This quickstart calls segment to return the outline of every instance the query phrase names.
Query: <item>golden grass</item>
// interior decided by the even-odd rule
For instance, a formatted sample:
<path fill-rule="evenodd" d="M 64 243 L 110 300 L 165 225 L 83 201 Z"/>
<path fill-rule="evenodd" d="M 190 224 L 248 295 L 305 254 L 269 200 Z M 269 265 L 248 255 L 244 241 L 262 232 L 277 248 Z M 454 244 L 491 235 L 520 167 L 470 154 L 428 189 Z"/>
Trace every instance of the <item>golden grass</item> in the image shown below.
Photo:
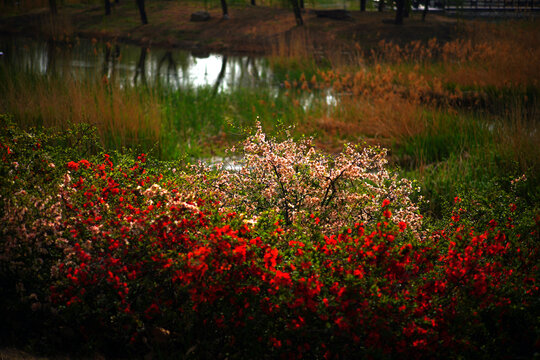
<path fill-rule="evenodd" d="M 381 41 L 377 49 L 365 55 L 359 45 L 352 51 L 334 51 L 331 70 L 319 71 L 311 81 L 300 79 L 288 81 L 293 96 L 301 96 L 302 92 L 318 89 L 332 89 L 338 100 L 337 107 L 324 105 L 318 116 L 314 116 L 302 127 L 329 136 L 339 135 L 350 138 L 373 138 L 384 144 L 397 144 L 426 130 L 425 112 L 454 114 L 464 111 L 460 106 L 474 107 L 493 94 L 493 90 L 501 92 L 511 88 L 516 93 L 502 102 L 515 101 L 520 104 L 503 104 L 495 110 L 506 112 L 498 115 L 502 120 L 497 135 L 497 146 L 506 147 L 519 154 L 525 152 L 531 153 L 534 142 L 538 140 L 535 130 L 531 130 L 531 121 L 523 123 L 523 102 L 520 98 L 527 87 L 537 88 L 540 84 L 540 72 L 537 67 L 540 62 L 540 24 L 528 21 L 499 23 L 472 22 L 466 24 L 460 38 L 444 43 L 433 39 L 425 43 L 415 41 L 403 46 Z M 306 59 L 313 53 L 313 40 L 305 36 L 281 43 L 273 54 Z M 539 115 L 538 104 L 533 104 L 535 116 Z M 431 124 L 430 130 L 436 129 L 437 124 Z M 520 159 L 530 164 L 536 161 Z"/>
<path fill-rule="evenodd" d="M 13 114 L 22 126 L 42 126 L 64 128 L 71 123 L 88 123 L 96 126 L 102 138 L 119 146 L 126 146 L 142 142 L 154 142 L 159 141 L 162 118 L 160 106 L 156 95 L 146 90 L 141 94 L 136 87 L 123 87 L 117 84 L 109 84 L 107 77 L 100 80 L 79 80 L 69 76 L 60 78 L 52 76 L 32 76 L 21 74 L 9 77 L 4 74 L 0 87 L 0 92 L 5 95 L 0 98 L 0 112 Z"/>

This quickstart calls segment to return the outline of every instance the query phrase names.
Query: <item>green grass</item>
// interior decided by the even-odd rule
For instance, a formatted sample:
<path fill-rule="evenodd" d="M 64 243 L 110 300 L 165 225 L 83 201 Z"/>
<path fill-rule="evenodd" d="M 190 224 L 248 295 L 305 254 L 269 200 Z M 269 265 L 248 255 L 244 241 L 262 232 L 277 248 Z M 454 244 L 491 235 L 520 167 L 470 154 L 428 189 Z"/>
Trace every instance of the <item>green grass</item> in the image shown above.
<path fill-rule="evenodd" d="M 402 165 L 412 168 L 444 161 L 454 154 L 461 154 L 473 152 L 477 147 L 489 146 L 494 143 L 486 122 L 473 115 L 465 113 L 458 114 L 445 112 L 432 112 L 426 115 L 427 123 L 426 129 L 423 133 L 410 137 L 401 144 L 397 146 L 395 153 L 402 161 Z"/>
<path fill-rule="evenodd" d="M 12 114 L 16 122 L 24 126 L 67 127 L 69 123 L 89 123 L 97 127 L 103 144 L 106 148 L 119 149 L 131 148 L 150 153 L 164 160 L 185 159 L 190 160 L 224 155 L 224 150 L 245 138 L 246 132 L 259 120 L 268 134 L 275 135 L 290 126 L 296 127 L 291 136 L 315 135 L 318 144 L 329 144 L 330 151 L 336 150 L 340 142 L 365 140 L 390 146 L 393 163 L 402 167 L 401 174 L 418 181 L 428 202 L 424 204 L 426 214 L 438 218 L 457 193 L 471 191 L 489 194 L 497 192 L 502 184 L 507 187 L 510 180 L 527 173 L 527 190 L 522 194 L 532 205 L 536 201 L 540 180 L 538 119 L 540 115 L 540 89 L 537 84 L 467 85 L 468 77 L 459 78 L 452 64 L 442 64 L 438 61 L 425 62 L 418 68 L 406 62 L 390 65 L 394 73 L 424 75 L 431 79 L 440 79 L 444 89 L 453 91 L 457 88 L 479 95 L 479 102 L 421 103 L 415 97 L 414 81 L 396 81 L 396 86 L 410 87 L 410 95 L 394 94 L 389 98 L 395 108 L 389 107 L 394 113 L 368 109 L 374 104 L 383 108 L 390 104 L 380 101 L 378 93 L 359 96 L 340 103 L 336 110 L 324 103 L 324 96 L 311 86 L 311 77 L 317 76 L 318 86 L 322 84 L 320 74 L 333 66 L 327 61 L 323 63 L 296 53 L 269 60 L 278 86 L 245 89 L 236 88 L 227 92 L 220 92 L 210 86 L 170 91 L 164 85 L 134 86 L 126 84 L 105 84 L 100 78 L 79 80 L 48 75 L 38 75 L 5 66 L 0 68 L 0 113 Z M 378 117 L 384 119 L 379 124 L 387 127 L 385 138 L 378 137 L 377 127 L 365 126 Z M 386 85 L 382 78 L 376 78 L 374 89 L 380 92 Z M 299 90 L 304 77 L 310 85 L 310 89 Z M 346 71 L 353 74 L 362 68 L 349 65 Z M 376 73 L 376 67 L 369 65 L 363 68 L 368 73 Z M 303 99 L 313 97 L 310 106 L 302 106 Z M 448 80 L 447 75 L 463 81 L 465 85 Z M 405 131 L 405 126 L 411 126 L 412 131 Z M 359 134 L 356 129 L 369 129 Z"/>
<path fill-rule="evenodd" d="M 163 101 L 166 121 L 164 125 L 166 129 L 162 138 L 163 157 L 168 160 L 186 156 L 194 158 L 222 155 L 225 148 L 234 144 L 245 137 L 245 130 L 253 126 L 258 119 L 266 130 L 272 134 L 279 130 L 276 126 L 278 122 L 286 126 L 297 124 L 305 117 L 305 112 L 302 107 L 296 106 L 279 91 L 276 92 L 270 89 L 237 89 L 230 93 L 217 92 L 211 87 L 204 87 L 196 89 L 186 89 L 164 96 Z"/>

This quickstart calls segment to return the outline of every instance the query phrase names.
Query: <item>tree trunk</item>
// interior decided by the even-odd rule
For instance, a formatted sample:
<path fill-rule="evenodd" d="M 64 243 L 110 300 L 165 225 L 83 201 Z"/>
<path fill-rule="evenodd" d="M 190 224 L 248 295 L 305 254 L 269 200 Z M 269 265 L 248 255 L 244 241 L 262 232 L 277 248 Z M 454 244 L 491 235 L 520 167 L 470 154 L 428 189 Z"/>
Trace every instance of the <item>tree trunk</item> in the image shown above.
<path fill-rule="evenodd" d="M 430 3 L 430 0 L 425 0 L 424 9 L 422 13 L 422 21 L 425 21 L 426 16 L 428 12 L 428 8 Z"/>
<path fill-rule="evenodd" d="M 366 10 L 366 2 L 368 1 L 364 0 L 360 0 L 360 10 L 361 12 L 365 12 Z"/>
<path fill-rule="evenodd" d="M 251 0 L 251 4 L 252 6 L 256 6 L 256 1 L 255 0 Z"/>
<path fill-rule="evenodd" d="M 50 11 L 52 15 L 57 15 L 57 5 L 56 0 L 49 0 Z"/>
<path fill-rule="evenodd" d="M 304 2 L 304 0 L 300 0 L 299 6 L 300 4 L 300 9 L 305 9 Z"/>
<path fill-rule="evenodd" d="M 410 0 L 405 0 L 404 3 L 404 17 L 406 18 L 410 17 L 409 16 L 411 5 Z"/>
<path fill-rule="evenodd" d="M 226 0 L 221 0 L 221 4 L 222 8 L 223 16 L 224 19 L 228 19 L 229 18 L 228 13 L 228 9 L 227 5 Z"/>
<path fill-rule="evenodd" d="M 111 5 L 110 0 L 105 0 L 105 15 L 110 15 L 111 13 Z"/>
<path fill-rule="evenodd" d="M 143 24 L 148 24 L 148 22 L 145 9 L 145 5 L 144 0 L 136 0 L 137 4 L 139 10 L 142 23 Z"/>
<path fill-rule="evenodd" d="M 384 8 L 385 4 L 384 5 L 384 0 L 379 0 L 378 9 L 379 12 L 382 12 Z"/>
<path fill-rule="evenodd" d="M 290 0 L 293 7 L 293 11 L 295 16 L 296 22 L 298 26 L 302 26 L 303 25 L 303 21 L 300 8 L 299 5 L 298 0 Z"/>
<path fill-rule="evenodd" d="M 404 10 L 405 4 L 405 0 L 396 0 L 396 11 L 395 24 L 399 25 L 403 24 Z"/>

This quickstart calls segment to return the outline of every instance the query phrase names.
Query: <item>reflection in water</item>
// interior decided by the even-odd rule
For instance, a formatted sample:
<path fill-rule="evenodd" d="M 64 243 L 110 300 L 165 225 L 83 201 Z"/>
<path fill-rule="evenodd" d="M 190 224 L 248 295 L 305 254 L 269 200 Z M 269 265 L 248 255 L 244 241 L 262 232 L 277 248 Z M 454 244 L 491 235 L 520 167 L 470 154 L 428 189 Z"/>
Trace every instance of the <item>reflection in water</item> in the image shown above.
<path fill-rule="evenodd" d="M 5 54 L 0 58 L 2 63 L 28 72 L 40 74 L 54 74 L 58 76 L 73 76 L 77 78 L 106 77 L 110 81 L 134 85 L 157 86 L 172 90 L 210 86 L 214 92 L 224 91 L 228 92 L 238 88 L 269 87 L 277 87 L 272 82 L 272 73 L 266 58 L 225 56 L 214 54 L 206 54 L 195 56 L 186 51 L 178 50 L 154 49 L 129 45 L 104 43 L 80 39 L 71 44 L 61 44 L 50 41 L 42 41 L 19 37 L 0 37 L 0 51 Z"/>
<path fill-rule="evenodd" d="M 139 60 L 136 68 L 135 75 L 133 81 L 134 84 L 137 85 L 137 81 L 139 76 L 141 77 L 142 83 L 142 84 L 146 86 L 147 85 L 146 76 L 146 58 L 149 51 L 149 49 L 145 47 L 141 47 L 140 52 Z"/>
<path fill-rule="evenodd" d="M 108 42 L 104 47 L 105 55 L 103 63 L 102 76 L 112 79 L 114 79 L 116 71 L 116 64 L 120 57 L 120 48 L 118 45 L 114 45 L 114 49 Z"/>
<path fill-rule="evenodd" d="M 166 72 L 166 81 L 165 85 L 168 87 L 178 87 L 179 79 L 178 81 L 177 67 L 176 63 L 174 59 L 171 51 L 167 51 L 163 56 L 158 63 L 157 70 L 158 73 L 162 74 L 162 69 L 163 64 L 167 63 Z M 171 86 L 171 74 L 176 86 Z M 161 85 L 160 81 L 161 77 L 157 77 L 158 82 L 157 85 Z"/>
<path fill-rule="evenodd" d="M 46 71 L 48 74 L 52 74 L 55 72 L 56 66 L 56 53 L 55 42 L 51 39 L 50 38 L 47 42 L 47 60 Z"/>
<path fill-rule="evenodd" d="M 213 92 L 214 96 L 216 95 L 219 88 L 224 77 L 226 70 L 227 61 L 227 57 L 225 54 L 222 59 L 222 64 L 221 69 L 214 85 Z"/>

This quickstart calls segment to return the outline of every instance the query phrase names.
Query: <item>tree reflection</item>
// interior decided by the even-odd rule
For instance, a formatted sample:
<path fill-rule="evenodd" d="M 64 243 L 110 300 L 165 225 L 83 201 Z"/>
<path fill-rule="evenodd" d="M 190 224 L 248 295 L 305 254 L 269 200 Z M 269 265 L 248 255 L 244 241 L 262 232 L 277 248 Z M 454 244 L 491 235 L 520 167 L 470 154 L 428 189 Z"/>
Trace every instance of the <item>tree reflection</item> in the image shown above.
<path fill-rule="evenodd" d="M 140 76 L 141 80 L 141 81 L 144 86 L 147 86 L 146 71 L 146 60 L 147 54 L 150 50 L 146 47 L 141 47 L 139 59 L 138 63 L 136 67 L 135 74 L 133 82 L 134 82 L 134 85 L 137 85 L 138 79 Z"/>
<path fill-rule="evenodd" d="M 111 46 L 108 42 L 105 46 L 105 54 L 102 71 L 102 76 L 106 76 L 110 78 L 114 78 L 116 71 L 116 65 L 120 57 L 120 47 L 117 45 Z"/>
<path fill-rule="evenodd" d="M 47 63 L 46 70 L 47 74 L 54 74 L 56 69 L 56 45 L 54 40 L 52 39 L 48 39 L 47 42 Z"/>
<path fill-rule="evenodd" d="M 219 73 L 213 88 L 213 93 L 214 97 L 216 95 L 223 80 L 226 70 L 227 62 L 228 58 L 225 54 L 222 58 L 222 65 Z"/>
<path fill-rule="evenodd" d="M 167 51 L 161 58 L 158 63 L 157 67 L 157 71 L 156 76 L 158 86 L 161 78 L 161 70 L 162 66 L 166 63 L 167 64 L 166 73 L 166 83 L 170 88 L 171 82 L 171 73 L 173 76 L 173 80 L 176 84 L 177 87 L 179 82 L 177 70 L 177 65 L 174 59 L 171 51 Z"/>

